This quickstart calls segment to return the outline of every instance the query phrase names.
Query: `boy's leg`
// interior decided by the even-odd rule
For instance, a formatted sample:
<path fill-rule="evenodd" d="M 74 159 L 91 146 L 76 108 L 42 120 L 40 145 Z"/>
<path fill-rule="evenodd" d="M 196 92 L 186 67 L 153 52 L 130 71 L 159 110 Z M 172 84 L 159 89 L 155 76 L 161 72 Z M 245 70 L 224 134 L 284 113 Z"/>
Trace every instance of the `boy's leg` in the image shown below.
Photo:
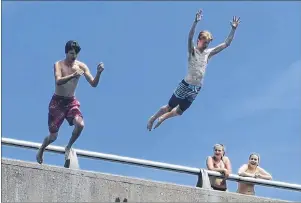
<path fill-rule="evenodd" d="M 69 123 L 70 126 L 74 125 L 74 129 L 72 133 L 72 135 L 65 149 L 65 160 L 66 162 L 69 158 L 69 156 L 70 150 L 72 146 L 81 134 L 81 133 L 84 128 L 84 122 L 82 114 L 79 108 L 80 106 L 79 102 L 76 100 L 74 100 L 70 105 L 69 110 L 67 114 L 67 118 L 66 118 Z"/>
<path fill-rule="evenodd" d="M 150 131 L 151 131 L 154 121 L 158 118 L 164 114 L 168 112 L 172 109 L 169 105 L 164 105 L 166 106 L 162 106 L 159 110 L 159 111 L 154 114 L 154 115 L 150 117 L 147 125 L 147 129 Z"/>
<path fill-rule="evenodd" d="M 84 121 L 82 117 L 78 116 L 73 120 L 74 127 L 74 131 L 73 129 L 72 135 L 67 146 L 65 148 L 65 162 L 64 167 L 69 168 L 70 162 L 70 154 L 72 146 L 78 138 L 80 135 L 84 127 Z"/>
<path fill-rule="evenodd" d="M 173 93 L 170 99 L 169 100 L 168 105 L 162 106 L 157 113 L 150 117 L 149 122 L 148 120 L 147 128 L 150 132 L 151 131 L 153 126 L 154 121 L 158 119 L 158 118 L 166 113 L 170 112 L 173 109 L 179 104 L 180 100 L 180 99 L 175 96 L 175 94 L 181 86 L 181 81 L 178 85 L 178 86 Z"/>
<path fill-rule="evenodd" d="M 172 109 L 171 111 L 164 114 L 160 117 L 159 117 L 158 121 L 155 126 L 154 129 L 155 129 L 161 125 L 165 120 L 173 117 L 182 115 L 183 113 L 182 109 L 181 111 L 179 104 L 178 106 Z"/>
<path fill-rule="evenodd" d="M 176 107 L 171 110 L 171 111 L 164 114 L 160 117 L 159 118 L 157 123 L 154 128 L 154 129 L 159 127 L 165 120 L 173 117 L 182 115 L 191 105 L 195 99 L 200 89 L 201 88 L 195 88 L 191 89 L 185 81 L 182 81 L 171 98 L 169 103 L 176 104 Z"/>
<path fill-rule="evenodd" d="M 60 102 L 62 102 L 54 97 L 53 97 L 49 104 L 48 121 L 48 127 L 50 134 L 44 138 L 43 142 L 37 153 L 36 158 L 37 162 L 41 164 L 43 163 L 43 153 L 47 146 L 54 142 L 57 138 L 59 129 L 63 122 L 65 117 L 64 111 L 60 108 Z"/>
<path fill-rule="evenodd" d="M 84 121 L 82 117 L 78 116 L 73 120 L 74 129 L 72 133 L 72 135 L 69 141 L 67 147 L 66 145 L 66 149 L 70 149 L 75 142 L 77 140 L 81 133 L 84 127 Z"/>
<path fill-rule="evenodd" d="M 171 111 L 166 113 L 160 117 L 159 117 L 158 121 L 155 126 L 154 129 L 158 128 L 164 121 L 170 118 L 178 116 L 181 116 L 184 112 L 191 104 L 190 102 L 190 105 L 188 107 L 184 107 L 184 109 L 181 105 L 179 105 L 171 110 Z M 181 109 L 183 108 L 183 110 Z"/>
<path fill-rule="evenodd" d="M 47 146 L 54 142 L 57 139 L 58 133 L 50 133 L 49 135 L 45 137 L 42 144 L 37 153 L 36 158 L 37 162 L 40 164 L 44 163 L 43 162 L 43 154 Z"/>

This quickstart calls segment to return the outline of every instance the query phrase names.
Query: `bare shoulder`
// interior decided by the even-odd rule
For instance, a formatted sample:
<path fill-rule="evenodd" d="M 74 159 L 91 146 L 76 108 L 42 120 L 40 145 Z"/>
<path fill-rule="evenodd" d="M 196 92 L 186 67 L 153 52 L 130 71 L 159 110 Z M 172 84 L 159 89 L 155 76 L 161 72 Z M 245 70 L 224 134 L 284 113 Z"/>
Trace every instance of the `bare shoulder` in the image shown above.
<path fill-rule="evenodd" d="M 77 60 L 74 62 L 82 69 L 87 69 L 88 68 L 86 64 L 84 62 Z"/>
<path fill-rule="evenodd" d="M 258 166 L 257 169 L 259 172 L 264 172 L 266 171 L 262 168 Z"/>
<path fill-rule="evenodd" d="M 226 156 L 224 156 L 223 159 L 225 162 L 230 162 L 230 159 Z"/>
<path fill-rule="evenodd" d="M 59 60 L 55 62 L 54 65 L 59 68 L 63 65 L 64 60 Z"/>
<path fill-rule="evenodd" d="M 206 160 L 205 164 L 206 162 L 207 168 L 209 164 L 210 166 L 213 162 L 213 160 L 211 156 L 207 156 Z"/>
<path fill-rule="evenodd" d="M 248 169 L 248 164 L 243 164 L 239 167 L 238 172 L 239 175 L 244 172 Z"/>
<path fill-rule="evenodd" d="M 54 65 L 54 69 L 58 70 L 62 69 L 63 61 L 64 60 L 59 60 L 55 62 Z"/>
<path fill-rule="evenodd" d="M 212 156 L 207 156 L 207 160 L 206 158 L 207 161 L 212 160 Z"/>
<path fill-rule="evenodd" d="M 241 167 L 245 168 L 246 167 L 247 169 L 248 165 L 249 164 L 242 164 Z"/>

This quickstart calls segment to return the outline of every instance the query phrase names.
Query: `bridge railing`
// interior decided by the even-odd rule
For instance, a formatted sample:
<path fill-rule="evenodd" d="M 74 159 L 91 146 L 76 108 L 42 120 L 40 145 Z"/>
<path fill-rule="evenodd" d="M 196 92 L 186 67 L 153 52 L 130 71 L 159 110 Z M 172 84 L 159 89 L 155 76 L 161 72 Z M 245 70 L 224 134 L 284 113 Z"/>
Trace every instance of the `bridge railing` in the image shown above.
<path fill-rule="evenodd" d="M 73 149 L 79 157 L 90 158 L 100 160 L 105 160 L 113 162 L 117 162 L 121 163 L 153 168 L 164 170 L 195 175 L 199 175 L 201 173 L 201 169 L 199 168 L 188 167 L 184 166 L 165 163 L 146 160 L 127 157 L 115 155 L 89 151 L 78 149 Z M 234 174 L 230 174 L 229 178 L 226 180 L 233 180 L 231 181 L 250 183 L 257 185 L 261 185 L 270 187 L 286 189 L 301 192 L 301 185 L 288 183 L 284 182 L 259 179 L 248 177 L 242 177 Z M 19 140 L 7 138 L 2 137 L 1 141 L 3 145 L 13 146 L 18 147 L 34 149 L 37 149 L 42 145 L 38 143 Z M 48 151 L 61 154 L 65 154 L 65 148 L 58 146 L 50 145 L 45 149 Z M 219 173 L 214 171 L 206 170 L 209 176 L 224 177 Z"/>

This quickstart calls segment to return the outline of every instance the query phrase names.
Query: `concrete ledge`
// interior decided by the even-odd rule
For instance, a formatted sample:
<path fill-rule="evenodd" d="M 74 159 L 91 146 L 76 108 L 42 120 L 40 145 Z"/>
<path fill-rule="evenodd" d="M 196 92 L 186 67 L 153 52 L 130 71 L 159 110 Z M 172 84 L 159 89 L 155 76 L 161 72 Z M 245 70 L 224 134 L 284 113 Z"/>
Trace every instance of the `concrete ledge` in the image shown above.
<path fill-rule="evenodd" d="M 117 197 L 122 202 L 125 198 L 129 202 L 284 202 L 279 200 L 248 196 L 234 193 L 209 190 L 186 186 L 126 177 L 89 171 L 75 170 L 68 169 L 61 167 L 46 165 L 41 165 L 34 163 L 2 158 L 2 202 L 115 202 Z"/>

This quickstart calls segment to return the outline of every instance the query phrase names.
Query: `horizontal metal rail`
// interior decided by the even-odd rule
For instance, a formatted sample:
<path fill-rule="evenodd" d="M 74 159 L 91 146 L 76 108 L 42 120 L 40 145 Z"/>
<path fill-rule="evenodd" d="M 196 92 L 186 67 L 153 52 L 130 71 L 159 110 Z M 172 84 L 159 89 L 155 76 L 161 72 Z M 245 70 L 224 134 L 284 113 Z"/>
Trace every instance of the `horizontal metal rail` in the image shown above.
<path fill-rule="evenodd" d="M 199 168 L 195 168 L 165 163 L 146 160 L 127 157 L 109 154 L 95 152 L 77 149 L 74 149 L 78 156 L 88 158 L 97 159 L 129 164 L 159 169 L 177 172 L 190 174 L 197 175 L 201 172 Z M 247 177 L 242 177 L 231 173 L 228 179 L 233 181 L 249 183 L 253 184 L 266 186 L 279 188 L 292 190 L 301 192 L 301 185 L 296 184 L 292 184 L 284 182 L 266 180 Z M 34 149 L 38 149 L 42 144 L 37 143 L 7 138 L 2 137 L 1 142 L 5 145 L 26 148 Z M 58 146 L 50 145 L 45 149 L 51 152 L 63 154 L 65 153 L 65 148 Z M 224 177 L 219 173 L 214 171 L 206 170 L 209 176 Z"/>

